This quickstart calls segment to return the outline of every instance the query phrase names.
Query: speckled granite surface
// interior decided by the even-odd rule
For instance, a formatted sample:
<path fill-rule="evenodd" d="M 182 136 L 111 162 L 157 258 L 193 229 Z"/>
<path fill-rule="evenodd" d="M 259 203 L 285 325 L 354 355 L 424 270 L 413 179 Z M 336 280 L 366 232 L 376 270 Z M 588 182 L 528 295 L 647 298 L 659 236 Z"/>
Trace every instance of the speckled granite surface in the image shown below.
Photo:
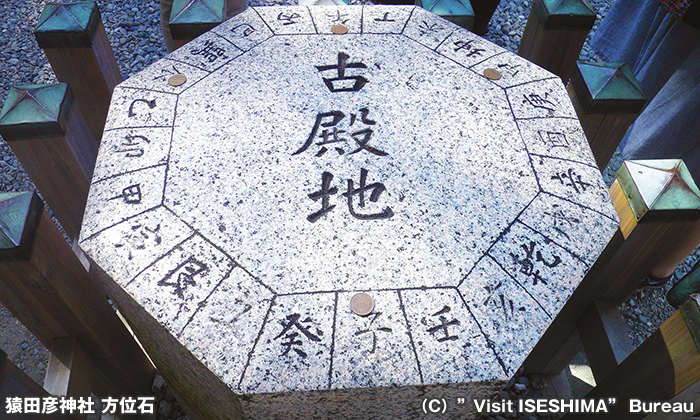
<path fill-rule="evenodd" d="M 115 90 L 79 242 L 89 256 L 222 381 L 238 394 L 460 383 L 503 383 L 514 373 L 617 229 L 617 217 L 560 78 L 420 8 L 379 6 L 251 8 L 124 82 Z M 365 318 L 350 313 L 348 299 L 361 290 L 375 298 L 375 310 Z M 186 74 L 186 84 L 169 86 L 170 75 Z M 500 80 L 490 80 L 482 75 L 486 68 L 500 71 Z M 335 36 L 329 29 L 340 22 L 349 33 Z"/>

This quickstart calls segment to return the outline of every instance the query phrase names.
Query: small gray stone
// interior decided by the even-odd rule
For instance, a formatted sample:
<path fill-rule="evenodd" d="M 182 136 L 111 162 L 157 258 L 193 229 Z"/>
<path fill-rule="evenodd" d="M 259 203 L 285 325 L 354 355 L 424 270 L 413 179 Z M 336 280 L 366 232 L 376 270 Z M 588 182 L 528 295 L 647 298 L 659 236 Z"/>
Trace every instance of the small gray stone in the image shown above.
<path fill-rule="evenodd" d="M 152 385 L 152 391 L 157 394 L 162 392 L 164 387 L 165 387 L 165 382 L 162 376 L 160 375 L 156 375 Z"/>
<path fill-rule="evenodd" d="M 537 374 L 531 374 L 529 378 L 532 386 L 535 390 L 539 390 L 544 388 L 548 385 L 547 384 L 544 378 L 541 376 Z"/>
<path fill-rule="evenodd" d="M 520 383 L 516 383 L 513 385 L 513 389 L 517 392 L 521 393 L 526 390 L 527 387 L 524 384 Z"/>
<path fill-rule="evenodd" d="M 529 393 L 529 399 L 540 399 L 544 398 L 544 392 L 540 390 L 535 390 Z"/>
<path fill-rule="evenodd" d="M 166 401 L 161 401 L 159 408 L 160 413 L 167 419 L 171 416 L 175 408 L 174 404 L 172 402 Z"/>
<path fill-rule="evenodd" d="M 174 402 L 175 401 L 175 397 L 170 388 L 166 387 L 165 400 L 170 402 Z"/>
<path fill-rule="evenodd" d="M 27 350 L 28 348 L 29 347 L 27 342 L 22 342 L 21 345 L 20 345 L 23 350 Z"/>
<path fill-rule="evenodd" d="M 524 385 L 527 386 L 531 386 L 530 380 L 526 377 L 525 376 L 521 376 L 518 381 L 519 383 Z"/>

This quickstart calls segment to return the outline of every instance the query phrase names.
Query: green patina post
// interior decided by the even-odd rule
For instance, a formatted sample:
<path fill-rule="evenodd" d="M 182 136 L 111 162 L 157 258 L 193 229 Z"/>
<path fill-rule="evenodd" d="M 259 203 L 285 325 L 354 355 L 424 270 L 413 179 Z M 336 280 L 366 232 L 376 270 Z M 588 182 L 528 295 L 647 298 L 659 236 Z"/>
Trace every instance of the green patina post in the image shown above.
<path fill-rule="evenodd" d="M 48 3 L 40 17 L 35 32 L 35 37 L 42 48 L 57 48 L 90 47 L 93 43 L 101 17 L 95 2 L 86 1 L 73 3 Z"/>
<path fill-rule="evenodd" d="M 177 49 L 181 46 L 223 22 L 226 16 L 226 4 L 225 0 L 174 0 L 171 11 L 169 22 L 171 33 Z"/>
<path fill-rule="evenodd" d="M 601 170 L 606 166 L 626 132 L 646 103 L 646 99 L 629 66 L 623 63 L 578 63 L 573 72 L 568 89 L 571 98 L 598 165 Z"/>
<path fill-rule="evenodd" d="M 73 105 L 73 94 L 66 83 L 50 85 L 30 85 L 11 88 L 0 115 L 0 133 L 10 146 L 70 237 L 74 239 L 78 235 L 97 154 L 97 145 L 93 142 L 86 124 L 78 108 Z"/>
<path fill-rule="evenodd" d="M 11 88 L 0 114 L 0 133 L 8 140 L 27 138 L 40 138 L 61 136 L 65 134 L 64 129 L 73 100 L 68 84 L 62 83 L 51 85 L 32 85 L 20 86 Z"/>
<path fill-rule="evenodd" d="M 122 80 L 116 61 L 105 32 L 98 7 L 94 1 L 83 1 L 72 3 L 50 3 L 46 5 L 40 17 L 34 32 L 35 37 L 39 45 L 44 51 L 59 81 L 69 84 L 75 94 L 75 99 L 87 122 L 93 140 L 99 143 L 102 134 L 113 89 Z"/>
<path fill-rule="evenodd" d="M 35 192 L 23 192 L 0 193 L 0 261 L 4 262 L 15 261 L 22 261 L 30 259 L 32 252 L 38 225 L 43 209 L 43 204 Z"/>
<path fill-rule="evenodd" d="M 421 6 L 425 9 L 468 30 L 473 30 L 475 15 L 470 0 L 421 0 Z"/>
<path fill-rule="evenodd" d="M 531 61 L 560 76 L 564 82 L 567 82 L 574 68 L 584 42 L 595 21 L 596 13 L 586 0 L 534 0 L 528 21 L 517 54 Z"/>

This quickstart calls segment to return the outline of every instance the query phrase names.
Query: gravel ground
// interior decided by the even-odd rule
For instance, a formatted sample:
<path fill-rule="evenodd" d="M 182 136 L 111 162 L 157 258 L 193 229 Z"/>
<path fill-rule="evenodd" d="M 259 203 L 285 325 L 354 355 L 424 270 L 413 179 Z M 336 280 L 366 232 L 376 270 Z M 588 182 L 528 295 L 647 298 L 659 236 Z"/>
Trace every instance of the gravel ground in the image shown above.
<path fill-rule="evenodd" d="M 1 0 L 0 8 L 0 103 L 4 103 L 10 86 L 55 82 L 55 78 L 44 54 L 38 47 L 32 33 L 34 27 L 43 8 L 49 1 L 43 0 Z M 126 78 L 166 55 L 161 39 L 158 0 L 98 0 L 104 24 L 122 74 Z M 48 358 L 48 351 L 13 318 L 5 308 L 0 307 L 0 346 L 12 361 L 38 382 L 42 383 Z M 672 314 L 674 310 L 665 302 L 665 291 L 635 292 L 630 299 L 621 306 L 633 343 L 638 345 Z M 502 0 L 493 17 L 487 39 L 516 53 L 529 14 L 530 2 L 526 0 Z M 4 192 L 28 190 L 34 186 L 4 141 L 0 141 L 0 191 Z M 609 8 L 613 0 L 590 0 L 598 15 L 594 30 Z M 621 161 L 617 154 L 603 174 L 610 185 Z M 253 0 L 249 5 L 295 4 L 294 0 Z M 597 61 L 587 42 L 581 54 L 581 61 Z M 680 271 L 687 271 L 698 258 L 697 251 L 682 266 Z M 351 0 L 352 4 L 361 3 L 372 4 L 366 0 Z"/>

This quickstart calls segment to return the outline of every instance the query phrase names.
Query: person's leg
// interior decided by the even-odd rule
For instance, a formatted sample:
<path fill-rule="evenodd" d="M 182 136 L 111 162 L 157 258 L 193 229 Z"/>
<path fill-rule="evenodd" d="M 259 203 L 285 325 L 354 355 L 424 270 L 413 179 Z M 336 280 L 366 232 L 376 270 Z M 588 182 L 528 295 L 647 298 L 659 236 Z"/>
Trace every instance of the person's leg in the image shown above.
<path fill-rule="evenodd" d="M 161 28 L 166 49 L 168 53 L 169 53 L 175 50 L 175 45 L 170 31 L 169 24 L 169 20 L 172 7 L 173 0 L 160 0 L 160 16 Z"/>
<path fill-rule="evenodd" d="M 635 123 L 628 132 L 628 141 L 621 153 L 625 160 L 653 159 L 683 159 L 697 184 L 700 183 L 700 126 L 697 122 L 700 116 L 700 45 L 691 52 L 683 63 L 638 117 Z M 642 285 L 647 287 L 663 285 L 665 279 L 671 275 L 679 263 L 700 245 L 700 221 L 694 223 L 672 246 L 650 272 L 652 278 Z"/>

